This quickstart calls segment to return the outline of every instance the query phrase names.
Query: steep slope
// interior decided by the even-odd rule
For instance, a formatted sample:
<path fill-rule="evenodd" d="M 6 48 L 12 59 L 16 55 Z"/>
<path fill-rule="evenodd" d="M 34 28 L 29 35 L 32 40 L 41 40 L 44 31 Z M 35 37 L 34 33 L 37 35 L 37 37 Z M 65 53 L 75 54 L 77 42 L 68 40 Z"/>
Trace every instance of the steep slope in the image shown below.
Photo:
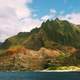
<path fill-rule="evenodd" d="M 30 32 L 22 32 L 17 35 L 7 39 L 2 45 L 1 48 L 8 48 L 15 45 L 23 45 L 27 48 L 33 49 L 36 50 L 42 48 L 40 47 L 54 48 L 54 45 L 58 46 L 56 45 L 70 46 L 78 48 L 80 48 L 80 29 L 74 25 L 70 23 L 67 21 L 62 21 L 58 19 L 54 19 L 56 20 L 48 20 L 45 22 L 43 22 L 40 28 L 36 28 L 34 29 Z"/>
<path fill-rule="evenodd" d="M 47 66 L 49 62 L 50 64 L 51 60 L 52 60 L 61 55 L 60 53 L 62 52 L 59 50 L 52 50 L 44 48 L 42 48 L 38 51 L 36 51 L 24 48 L 25 47 L 19 47 L 17 48 L 11 48 L 7 50 L 5 54 L 1 54 L 0 57 L 0 70 L 38 70 L 45 69 L 45 67 L 49 67 Z M 57 66 L 59 63 L 58 61 Z M 54 61 L 55 63 L 57 62 L 55 61 Z"/>
<path fill-rule="evenodd" d="M 79 58 L 80 52 L 80 28 L 78 24 L 78 26 L 63 20 L 56 19 L 54 20 L 48 20 L 45 22 L 43 22 L 40 28 L 35 28 L 29 32 L 21 32 L 16 35 L 11 37 L 6 40 L 4 41 L 6 42 L 1 43 L 0 48 L 0 70 L 29 70 L 44 69 L 50 66 L 67 65 L 67 66 L 72 65 L 80 65 L 80 56 Z"/>
<path fill-rule="evenodd" d="M 63 45 L 66 45 L 80 48 L 80 43 L 79 45 L 80 39 L 79 35 L 80 37 L 80 33 L 79 29 L 72 24 L 67 21 L 61 21 L 57 19 L 54 21 L 49 21 L 49 20 L 45 23 L 42 25 L 44 30 L 45 30 L 46 33 L 48 38 L 52 41 L 54 41 Z"/>
<path fill-rule="evenodd" d="M 8 49 L 8 48 L 13 46 L 22 45 L 23 42 L 25 42 L 23 41 L 27 39 L 30 34 L 29 32 L 21 32 L 16 35 L 9 38 L 4 41 L 6 42 L 3 42 L 0 46 L 1 49 Z"/>
<path fill-rule="evenodd" d="M 3 42 L 0 42 L 0 46 L 2 43 Z"/>
<path fill-rule="evenodd" d="M 27 39 L 24 43 L 27 48 L 36 49 L 40 49 L 41 47 L 52 48 L 52 49 L 55 48 L 59 48 L 63 46 L 71 46 L 76 48 L 80 48 L 80 39 L 79 35 L 80 37 L 80 32 L 79 28 L 72 24 L 67 21 L 62 21 L 58 19 L 54 20 L 53 22 L 53 20 L 49 21 L 48 19 L 45 23 L 44 21 L 41 26 L 38 30 L 38 32 L 31 35 L 28 40 Z"/>

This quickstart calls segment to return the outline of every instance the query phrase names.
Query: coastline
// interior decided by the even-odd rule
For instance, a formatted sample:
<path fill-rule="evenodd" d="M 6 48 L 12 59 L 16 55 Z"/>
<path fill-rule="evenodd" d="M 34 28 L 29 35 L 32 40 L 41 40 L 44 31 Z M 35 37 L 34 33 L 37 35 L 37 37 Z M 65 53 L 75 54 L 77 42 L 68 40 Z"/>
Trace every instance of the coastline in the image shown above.
<path fill-rule="evenodd" d="M 43 70 L 41 71 L 39 72 L 80 72 L 80 71 L 76 70 Z"/>

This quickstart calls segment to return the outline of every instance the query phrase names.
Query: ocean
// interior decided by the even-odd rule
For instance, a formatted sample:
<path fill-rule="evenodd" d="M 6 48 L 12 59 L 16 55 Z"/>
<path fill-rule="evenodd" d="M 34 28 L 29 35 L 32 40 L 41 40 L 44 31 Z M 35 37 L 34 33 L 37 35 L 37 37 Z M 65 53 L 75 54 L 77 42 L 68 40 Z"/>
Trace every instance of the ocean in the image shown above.
<path fill-rule="evenodd" d="M 0 72 L 0 80 L 80 80 L 80 72 Z"/>

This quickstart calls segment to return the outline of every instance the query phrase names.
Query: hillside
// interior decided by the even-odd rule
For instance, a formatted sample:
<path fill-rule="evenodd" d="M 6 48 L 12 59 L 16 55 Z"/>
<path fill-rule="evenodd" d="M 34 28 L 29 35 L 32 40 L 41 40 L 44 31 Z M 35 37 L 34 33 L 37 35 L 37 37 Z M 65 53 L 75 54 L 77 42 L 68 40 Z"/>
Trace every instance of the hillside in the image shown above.
<path fill-rule="evenodd" d="M 67 21 L 62 21 L 58 19 L 54 20 L 55 21 L 51 20 L 47 20 L 46 22 L 43 22 L 40 28 L 36 28 L 34 29 L 30 32 L 21 32 L 17 35 L 7 39 L 2 45 L 1 48 L 3 47 L 4 48 L 8 48 L 15 45 L 23 45 L 27 48 L 34 49 L 32 48 L 36 49 L 40 49 L 41 47 L 45 47 L 54 48 L 54 45 L 59 45 L 63 46 L 61 45 L 71 46 L 76 48 L 80 48 L 80 36 L 79 38 L 80 34 L 80 30 L 78 26 L 77 28 L 76 26 L 72 24 Z"/>
<path fill-rule="evenodd" d="M 52 66 L 66 65 L 69 66 L 80 66 L 80 34 L 80 29 L 79 25 L 75 25 L 67 21 L 63 20 L 56 19 L 54 20 L 48 20 L 45 22 L 43 22 L 40 28 L 35 28 L 29 32 L 21 32 L 16 35 L 9 38 L 4 41 L 0 46 L 0 70 L 31 70 L 44 69 L 49 67 Z"/>

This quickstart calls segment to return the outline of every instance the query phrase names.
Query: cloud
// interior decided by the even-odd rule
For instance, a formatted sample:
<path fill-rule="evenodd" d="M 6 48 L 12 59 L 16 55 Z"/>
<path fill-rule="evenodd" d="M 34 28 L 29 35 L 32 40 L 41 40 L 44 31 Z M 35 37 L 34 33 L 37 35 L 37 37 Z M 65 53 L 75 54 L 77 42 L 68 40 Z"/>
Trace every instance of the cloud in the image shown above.
<path fill-rule="evenodd" d="M 39 26 L 41 23 L 42 22 L 38 19 L 34 19 L 32 18 L 33 14 L 32 16 L 32 10 L 26 5 L 33 2 L 31 1 L 33 0 L 0 0 L 0 41 L 3 41 L 7 38 L 13 35 L 15 35 L 19 32 L 24 31 L 29 31 L 35 26 Z"/>
<path fill-rule="evenodd" d="M 41 21 L 38 19 L 26 18 L 25 18 L 21 20 L 21 24 L 22 22 L 24 26 L 20 29 L 22 29 L 22 31 L 27 31 L 27 32 L 31 30 L 31 29 L 36 27 L 40 27 L 40 26 L 42 22 L 43 21 Z"/>
<path fill-rule="evenodd" d="M 72 13 L 66 14 L 64 15 L 62 11 L 60 14 L 56 14 L 59 13 L 54 9 L 50 9 L 48 14 L 47 14 L 43 16 L 39 19 L 37 19 L 37 14 L 33 14 L 33 10 L 32 10 L 28 7 L 29 6 L 27 5 L 32 3 L 32 0 L 0 0 L 0 41 L 3 41 L 7 38 L 11 36 L 15 35 L 19 32 L 29 31 L 33 28 L 35 27 L 39 27 L 43 21 L 46 21 L 48 19 L 56 19 L 54 18 L 59 17 L 61 19 L 67 20 L 71 22 L 76 24 L 80 24 L 80 13 Z"/>
<path fill-rule="evenodd" d="M 64 15 L 58 17 L 63 20 L 67 20 L 72 23 L 76 24 L 80 24 L 80 13 L 69 13 L 71 14 L 68 14 Z"/>
<path fill-rule="evenodd" d="M 65 11 L 62 11 L 58 12 L 54 9 L 50 9 L 48 14 L 43 16 L 42 18 L 41 16 L 41 20 L 44 21 L 49 20 L 47 19 L 51 19 L 55 20 L 53 19 L 58 18 L 62 20 L 66 20 L 74 24 L 79 25 L 80 25 L 80 12 L 76 13 L 78 12 L 74 12 L 66 14 Z M 66 1 L 67 0 L 65 0 L 65 1 Z"/>
<path fill-rule="evenodd" d="M 46 15 L 42 17 L 41 16 L 41 20 L 45 21 L 53 17 L 49 16 L 51 15 Z"/>
<path fill-rule="evenodd" d="M 56 17 L 56 13 L 57 13 L 55 9 L 50 9 L 48 15 L 45 15 L 40 18 L 42 19 L 40 20 L 45 21 L 49 19 L 52 19 Z"/>
<path fill-rule="evenodd" d="M 50 9 L 50 14 L 56 14 L 57 13 L 55 9 Z"/>
<path fill-rule="evenodd" d="M 12 8 L 14 9 L 17 16 L 21 18 L 21 17 L 26 16 L 30 16 L 31 14 L 30 10 L 29 9 L 26 4 L 33 2 L 30 0 L 0 0 L 0 9 L 3 9 L 7 7 Z"/>

